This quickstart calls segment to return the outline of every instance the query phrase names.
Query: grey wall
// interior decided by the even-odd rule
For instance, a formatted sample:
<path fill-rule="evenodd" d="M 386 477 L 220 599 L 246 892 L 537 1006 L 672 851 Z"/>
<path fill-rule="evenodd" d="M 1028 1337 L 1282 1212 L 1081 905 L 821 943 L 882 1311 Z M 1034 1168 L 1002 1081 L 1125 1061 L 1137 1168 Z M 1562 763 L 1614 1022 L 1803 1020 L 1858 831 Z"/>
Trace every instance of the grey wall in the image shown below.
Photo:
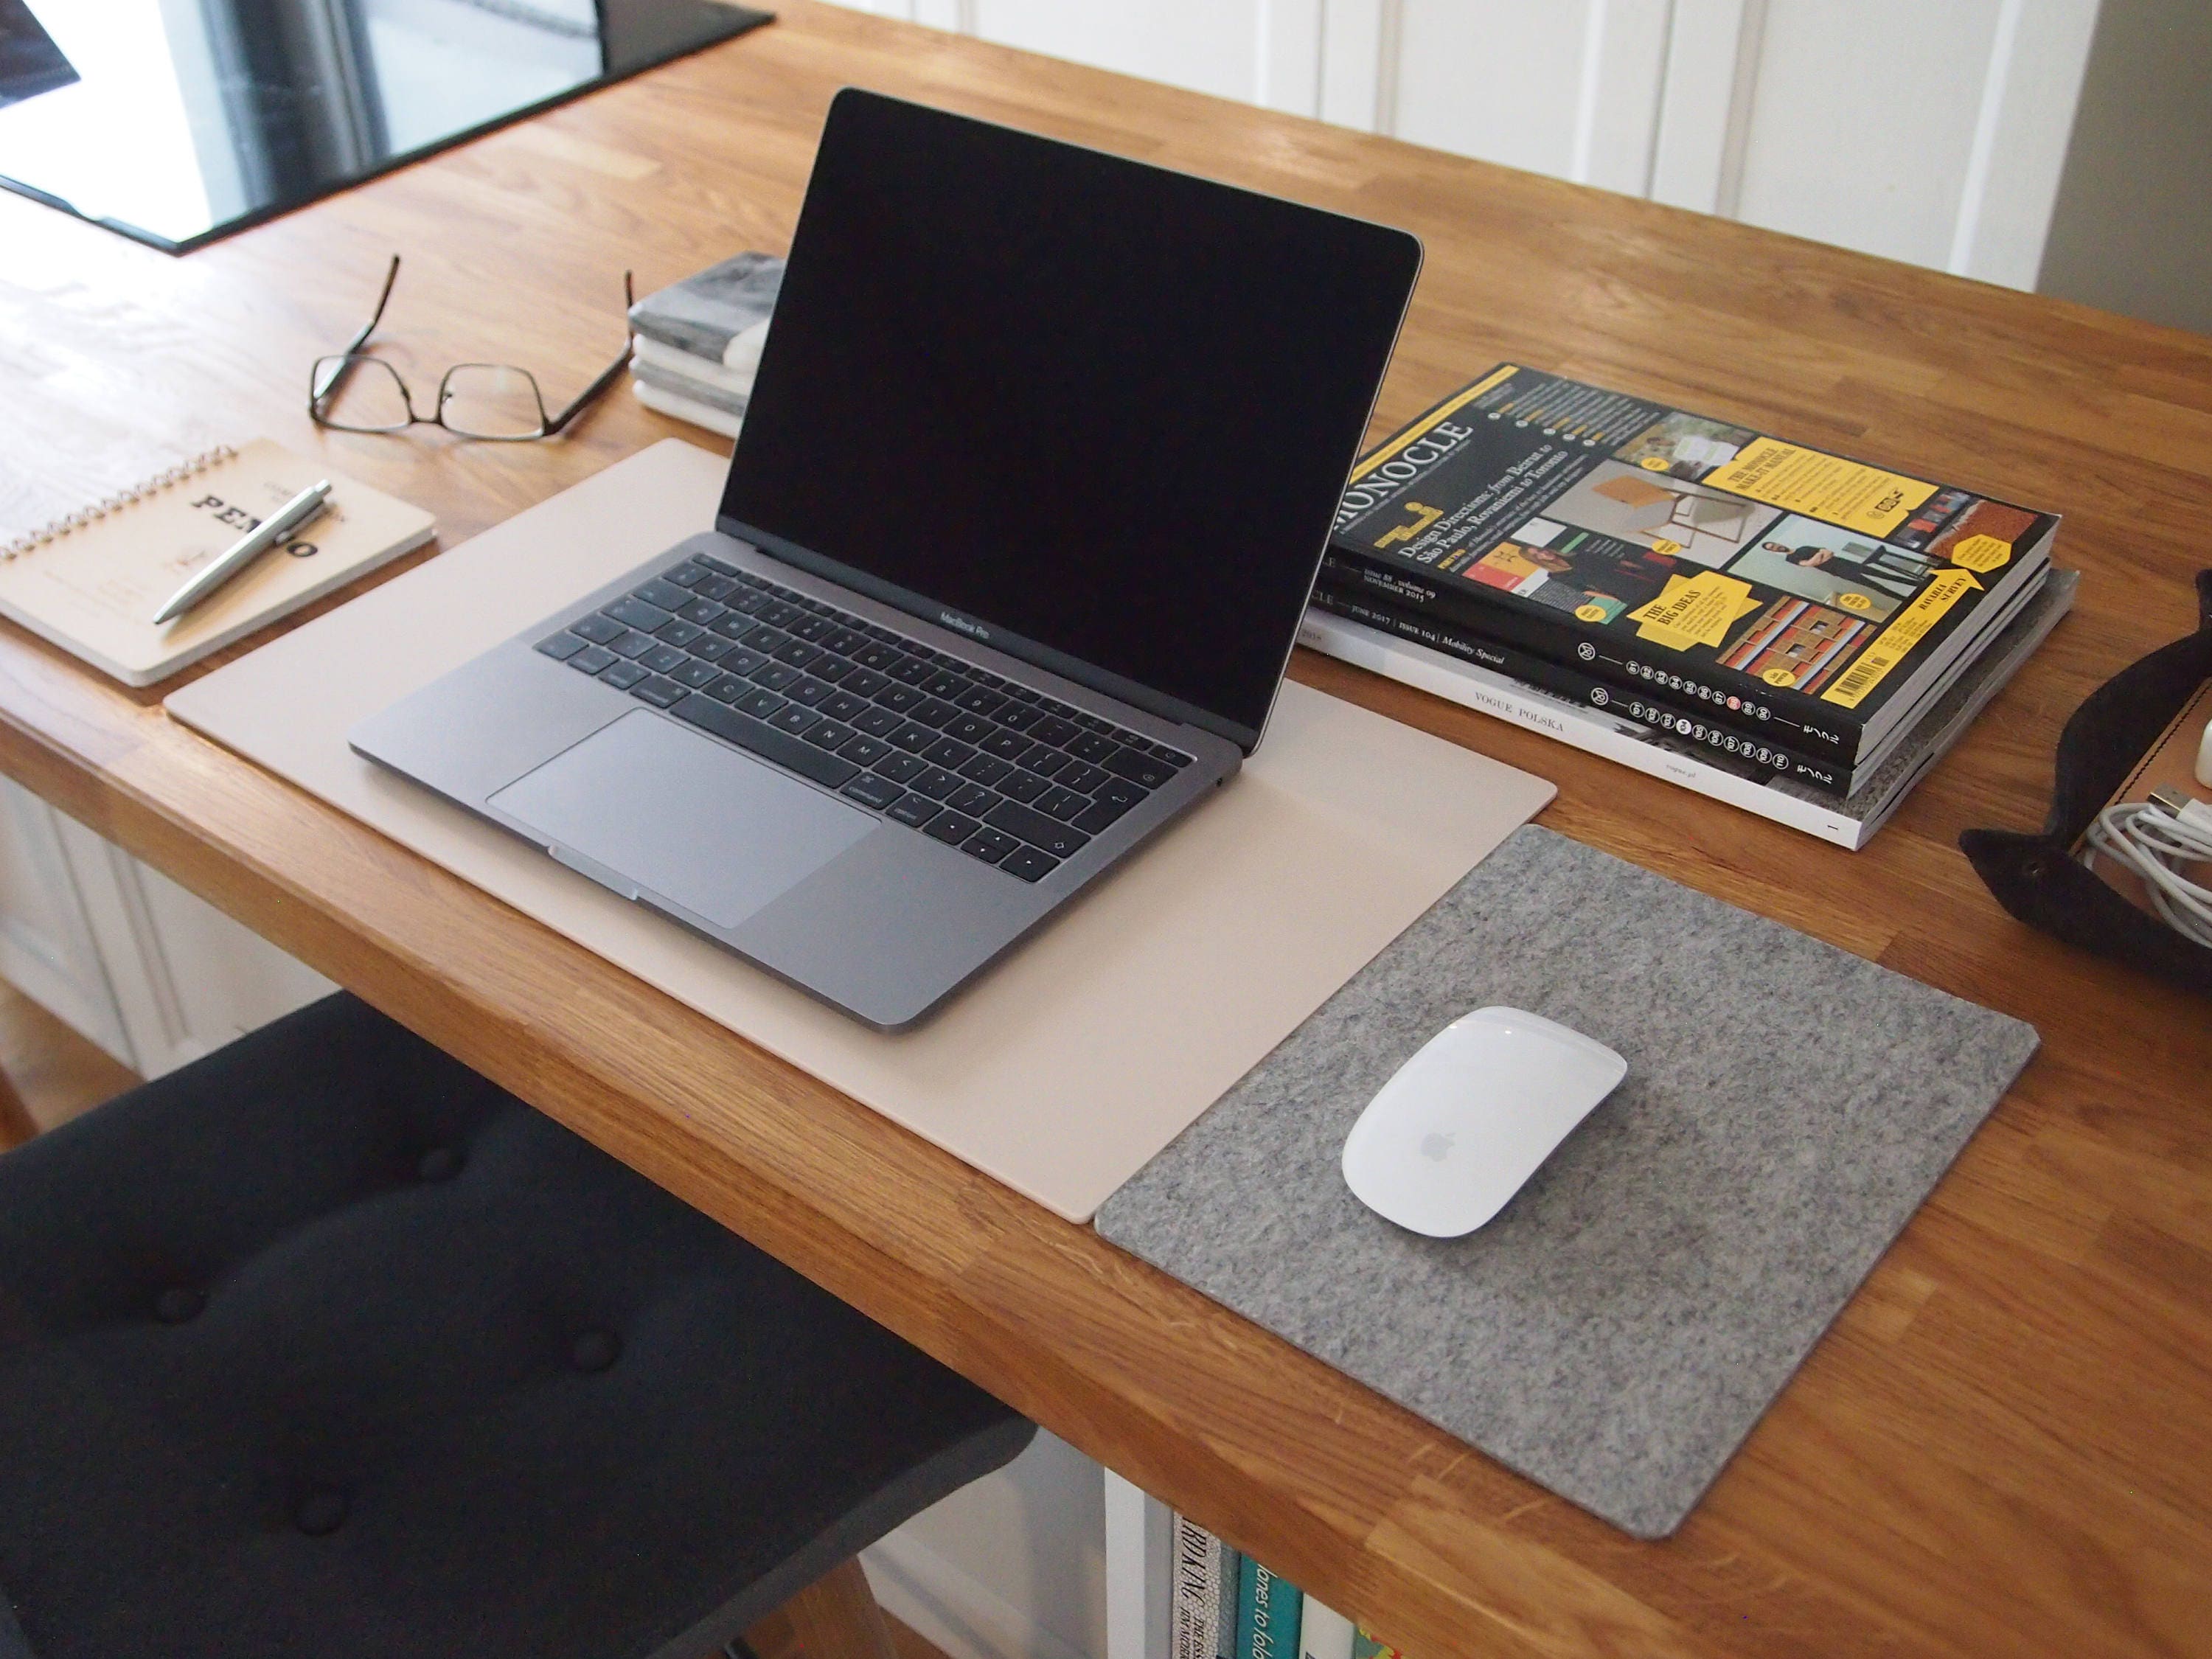
<path fill-rule="evenodd" d="M 2158 322 L 2212 334 L 2212 3 L 2206 0 L 2103 0 L 2038 284 L 2038 290 Z"/>

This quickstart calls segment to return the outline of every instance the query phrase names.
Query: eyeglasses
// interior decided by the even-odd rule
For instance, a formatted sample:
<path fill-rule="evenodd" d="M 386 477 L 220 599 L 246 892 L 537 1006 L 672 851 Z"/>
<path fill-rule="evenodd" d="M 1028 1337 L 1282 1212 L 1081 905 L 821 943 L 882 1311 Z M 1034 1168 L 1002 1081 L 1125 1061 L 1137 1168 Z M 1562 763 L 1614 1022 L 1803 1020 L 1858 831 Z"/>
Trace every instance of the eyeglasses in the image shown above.
<path fill-rule="evenodd" d="M 630 346 L 556 416 L 550 416 L 537 381 L 527 371 L 507 364 L 465 363 L 449 368 L 441 379 L 434 413 L 418 415 L 406 384 L 390 363 L 362 349 L 380 322 L 400 269 L 400 256 L 393 256 L 372 317 L 341 352 L 316 359 L 311 375 L 307 412 L 317 425 L 353 432 L 392 433 L 421 423 L 441 426 L 462 437 L 502 441 L 523 441 L 555 436 L 617 380 L 631 360 Z M 625 313 L 634 300 L 631 273 L 624 272 Z"/>

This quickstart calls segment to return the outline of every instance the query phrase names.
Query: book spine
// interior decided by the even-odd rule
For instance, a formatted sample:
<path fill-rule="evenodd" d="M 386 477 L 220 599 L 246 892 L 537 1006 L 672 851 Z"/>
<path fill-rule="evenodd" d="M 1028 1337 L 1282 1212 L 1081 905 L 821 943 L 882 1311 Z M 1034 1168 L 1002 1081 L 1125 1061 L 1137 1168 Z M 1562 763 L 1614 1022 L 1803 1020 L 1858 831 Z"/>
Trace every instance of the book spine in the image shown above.
<path fill-rule="evenodd" d="M 1240 1581 L 1245 1558 L 1234 1547 L 1223 1543 L 1215 1587 L 1217 1595 L 1215 1659 L 1236 1659 L 1237 1641 Z"/>
<path fill-rule="evenodd" d="M 1302 1605 L 1298 1659 L 1352 1659 L 1354 1630 L 1352 1621 L 1308 1595 Z"/>
<path fill-rule="evenodd" d="M 1493 639 L 1559 664 L 1572 663 L 1624 690 L 1638 690 L 1704 711 L 1708 720 L 1748 735 L 1778 738 L 1800 756 L 1830 761 L 1847 769 L 1857 761 L 1864 721 L 1848 711 L 1829 708 L 1793 690 L 1774 688 L 1714 663 L 1687 664 L 1673 653 L 1643 650 L 1614 632 L 1536 614 L 1536 606 L 1506 602 L 1477 582 L 1449 586 L 1414 575 L 1339 540 L 1324 556 L 1323 573 L 1363 587 L 1401 610 L 1412 610 L 1481 631 Z"/>
<path fill-rule="evenodd" d="M 1638 726 L 1583 708 L 1470 664 L 1326 612 L 1309 611 L 1300 635 L 1301 642 L 1329 655 L 1778 823 L 1847 849 L 1858 849 L 1871 828 L 1837 811 L 1665 747 Z"/>
<path fill-rule="evenodd" d="M 1848 796 L 1856 777 L 1835 763 L 1797 755 L 1777 741 L 1727 726 L 1698 711 L 1674 706 L 1639 690 L 1623 687 L 1575 667 L 1558 664 L 1488 638 L 1483 630 L 1399 611 L 1325 578 L 1315 589 L 1311 602 L 1318 607 L 1466 660 L 1571 702 L 1636 722 L 1708 751 L 1711 763 L 1758 781 L 1783 776 L 1841 800 Z"/>
<path fill-rule="evenodd" d="M 1401 1651 L 1370 1632 L 1364 1625 L 1355 1626 L 1352 1650 L 1353 1659 L 1403 1659 Z"/>
<path fill-rule="evenodd" d="M 1237 1659 L 1297 1659 L 1301 1591 L 1247 1555 L 1240 1561 Z"/>
<path fill-rule="evenodd" d="M 1221 1574 L 1223 1570 L 1223 1547 L 1219 1540 L 1179 1512 L 1174 1516 L 1173 1596 L 1170 1623 L 1170 1659 L 1218 1659 Z"/>

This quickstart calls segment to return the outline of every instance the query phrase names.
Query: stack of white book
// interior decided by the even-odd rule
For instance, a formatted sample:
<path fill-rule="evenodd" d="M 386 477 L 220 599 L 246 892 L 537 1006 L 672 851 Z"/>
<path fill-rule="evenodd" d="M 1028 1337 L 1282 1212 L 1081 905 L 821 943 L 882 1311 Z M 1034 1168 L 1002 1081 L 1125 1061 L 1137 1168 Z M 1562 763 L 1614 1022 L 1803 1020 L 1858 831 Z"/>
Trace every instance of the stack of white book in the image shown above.
<path fill-rule="evenodd" d="M 740 429 L 784 271 L 783 259 L 760 252 L 744 252 L 638 301 L 629 313 L 634 335 L 633 389 L 640 402 L 665 415 L 733 437 Z"/>

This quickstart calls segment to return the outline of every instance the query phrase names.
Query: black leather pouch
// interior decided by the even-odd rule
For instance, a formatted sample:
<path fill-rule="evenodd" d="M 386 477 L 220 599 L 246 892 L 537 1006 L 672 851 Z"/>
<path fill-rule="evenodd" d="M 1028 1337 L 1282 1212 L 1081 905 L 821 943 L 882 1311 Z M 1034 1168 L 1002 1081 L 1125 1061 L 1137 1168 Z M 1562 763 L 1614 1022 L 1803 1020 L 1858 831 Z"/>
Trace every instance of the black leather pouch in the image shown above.
<path fill-rule="evenodd" d="M 1960 845 L 1979 875 L 2009 914 L 2039 930 L 2093 952 L 2151 972 L 2200 994 L 2212 996 L 2212 950 L 2185 939 L 2156 916 L 2138 908 L 2069 855 L 2070 850 L 2133 768 L 2212 673 L 2212 569 L 2197 576 L 2200 623 L 2196 632 L 2141 659 L 2092 694 L 2069 720 L 2057 746 L 2054 798 L 2039 835 L 1972 829 L 1961 834 Z"/>

